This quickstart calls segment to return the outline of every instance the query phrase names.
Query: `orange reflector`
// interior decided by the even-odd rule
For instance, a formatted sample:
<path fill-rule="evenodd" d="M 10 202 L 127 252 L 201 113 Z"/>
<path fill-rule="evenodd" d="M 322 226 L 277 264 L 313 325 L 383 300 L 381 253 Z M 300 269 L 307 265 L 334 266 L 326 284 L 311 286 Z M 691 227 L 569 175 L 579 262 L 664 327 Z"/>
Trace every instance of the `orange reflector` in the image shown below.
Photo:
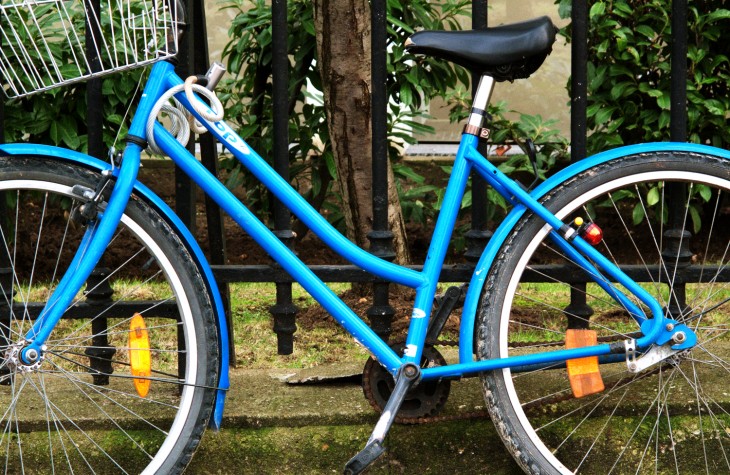
<path fill-rule="evenodd" d="M 129 356 L 132 375 L 135 377 L 133 380 L 136 391 L 142 398 L 147 396 L 150 386 L 151 364 L 150 343 L 147 328 L 143 318 L 139 313 L 135 313 L 130 323 L 129 342 Z"/>
<path fill-rule="evenodd" d="M 604 385 L 599 369 L 598 358 L 595 356 L 591 357 L 578 358 L 566 361 L 568 375 L 574 396 L 578 398 L 603 391 Z M 566 348 L 576 348 L 597 345 L 597 334 L 594 330 L 572 329 L 566 330 Z"/>

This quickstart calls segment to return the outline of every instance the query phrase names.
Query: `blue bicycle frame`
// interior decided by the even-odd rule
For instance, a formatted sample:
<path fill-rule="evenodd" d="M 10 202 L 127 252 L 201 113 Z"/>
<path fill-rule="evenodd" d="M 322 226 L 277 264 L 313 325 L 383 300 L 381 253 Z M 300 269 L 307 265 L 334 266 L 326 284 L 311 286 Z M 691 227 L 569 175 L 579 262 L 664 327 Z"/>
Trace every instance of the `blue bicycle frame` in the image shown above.
<path fill-rule="evenodd" d="M 415 289 L 416 296 L 404 353 L 400 356 L 380 338 L 221 183 L 158 123 L 154 126 L 154 137 L 159 147 L 261 246 L 393 375 L 405 363 L 420 363 L 439 275 L 470 173 L 474 170 L 515 206 L 513 210 L 491 239 L 470 283 L 460 330 L 459 364 L 422 369 L 421 379 L 454 378 L 482 371 L 511 367 L 537 365 L 589 356 L 598 356 L 624 352 L 623 344 L 605 344 L 476 362 L 473 357 L 474 318 L 480 292 L 491 262 L 513 224 L 528 211 L 535 213 L 551 228 L 550 238 L 570 259 L 582 266 L 591 278 L 621 305 L 642 325 L 643 336 L 636 341 L 637 350 L 646 348 L 661 338 L 667 321 L 657 301 L 578 235 L 567 240 L 567 225 L 536 201 L 549 187 L 539 187 L 531 194 L 501 172 L 477 151 L 477 136 L 463 134 L 426 260 L 420 272 L 376 258 L 341 235 L 223 121 L 212 122 L 201 117 L 189 103 L 183 92 L 176 97 L 222 144 L 327 245 L 347 260 L 382 279 Z M 121 166 L 112 170 L 116 180 L 111 197 L 99 218 L 91 223 L 84 238 L 84 253 L 79 253 L 34 325 L 25 336 L 28 343 L 22 356 L 31 348 L 41 351 L 44 342 L 95 266 L 115 231 L 135 184 L 143 144 L 146 139 L 145 124 L 152 107 L 165 91 L 183 83 L 166 61 L 154 65 L 128 134 L 133 138 L 126 148 Z M 619 283 L 649 309 L 648 315 L 612 283 Z M 612 158 L 607 155 L 581 167 Z M 665 144 L 675 150 L 683 146 L 678 144 Z M 568 176 L 578 172 L 574 169 L 564 173 Z"/>

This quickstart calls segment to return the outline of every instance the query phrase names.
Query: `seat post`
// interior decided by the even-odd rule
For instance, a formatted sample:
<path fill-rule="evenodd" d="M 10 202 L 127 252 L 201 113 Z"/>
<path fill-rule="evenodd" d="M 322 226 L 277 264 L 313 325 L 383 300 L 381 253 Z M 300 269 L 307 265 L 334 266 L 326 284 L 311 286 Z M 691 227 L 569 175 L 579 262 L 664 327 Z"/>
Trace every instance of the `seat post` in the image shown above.
<path fill-rule="evenodd" d="M 486 75 L 482 75 L 479 82 L 472 104 L 472 109 L 467 123 L 465 127 L 465 133 L 479 136 L 483 121 L 487 113 L 487 109 L 494 86 L 495 82 L 493 77 Z"/>

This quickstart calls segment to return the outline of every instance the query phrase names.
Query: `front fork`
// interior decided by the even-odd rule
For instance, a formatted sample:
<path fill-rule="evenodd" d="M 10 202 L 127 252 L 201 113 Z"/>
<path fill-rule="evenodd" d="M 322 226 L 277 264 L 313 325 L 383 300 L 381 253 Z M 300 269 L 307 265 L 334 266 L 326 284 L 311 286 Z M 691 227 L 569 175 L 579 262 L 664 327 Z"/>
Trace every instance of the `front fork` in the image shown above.
<path fill-rule="evenodd" d="M 24 336 L 20 358 L 23 364 L 32 365 L 38 362 L 45 350 L 45 343 L 58 322 L 65 312 L 96 266 L 114 235 L 133 189 L 140 163 L 141 146 L 130 142 L 126 147 L 121 167 L 116 169 L 116 182 L 106 206 L 94 207 L 95 211 L 87 216 L 88 226 L 74 257 L 66 272 L 33 325 Z M 100 201 L 101 196 L 87 196 L 87 202 Z M 104 181 L 110 177 L 102 177 Z M 102 193 L 103 189 L 96 192 Z"/>
<path fill-rule="evenodd" d="M 95 215 L 85 216 L 89 224 L 80 246 L 70 266 L 31 329 L 26 333 L 20 357 L 23 363 L 33 365 L 42 356 L 45 343 L 53 329 L 86 281 L 110 242 L 119 223 L 133 190 L 140 164 L 141 151 L 146 145 L 146 123 L 158 98 L 162 96 L 169 87 L 168 75 L 174 75 L 174 64 L 162 60 L 154 65 L 146 84 L 127 136 L 127 144 L 120 167 L 115 167 L 113 173 L 115 181 L 111 195 L 105 207 Z"/>

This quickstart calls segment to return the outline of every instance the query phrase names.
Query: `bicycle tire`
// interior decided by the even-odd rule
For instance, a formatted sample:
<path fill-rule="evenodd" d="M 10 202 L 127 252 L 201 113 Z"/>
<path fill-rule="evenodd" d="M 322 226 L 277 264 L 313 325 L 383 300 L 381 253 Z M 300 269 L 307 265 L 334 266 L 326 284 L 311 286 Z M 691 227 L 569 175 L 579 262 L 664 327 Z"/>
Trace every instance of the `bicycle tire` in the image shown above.
<path fill-rule="evenodd" d="M 604 241 L 597 246 L 614 262 L 634 264 L 633 272 L 647 276 L 653 267 L 654 274 L 644 286 L 681 323 L 687 324 L 698 336 L 698 344 L 688 352 L 634 374 L 629 371 L 625 360 L 600 364 L 605 390 L 579 398 L 573 395 L 564 363 L 486 372 L 482 377 L 484 397 L 498 432 L 518 464 L 526 473 L 730 473 L 730 422 L 726 384 L 730 346 L 726 325 L 730 323 L 730 292 L 727 280 L 728 259 L 730 162 L 710 155 L 684 152 L 663 152 L 626 156 L 581 172 L 547 194 L 541 202 L 561 219 L 569 220 L 580 214 L 604 227 Z M 626 312 L 595 284 L 576 286 L 569 267 L 577 267 L 546 238 L 549 229 L 536 215 L 526 214 L 506 239 L 486 281 L 480 300 L 477 354 L 482 360 L 551 349 L 563 345 L 569 316 L 573 327 L 588 327 L 607 341 L 623 341 L 639 328 Z M 671 182 L 680 183 L 687 201 L 670 207 L 666 186 Z M 692 268 L 699 283 L 683 283 L 681 275 Z M 669 215 L 674 213 L 676 226 L 669 230 Z M 571 302 L 571 292 L 585 299 Z M 685 303 L 679 303 L 682 292 L 686 293 Z"/>
<path fill-rule="evenodd" d="M 0 202 L 4 208 L 0 224 L 0 278 L 4 292 L 0 293 L 0 349 L 4 371 L 0 379 L 0 454 L 6 473 L 38 472 L 111 473 L 181 473 L 189 463 L 209 420 L 214 401 L 219 361 L 217 334 L 212 306 L 204 281 L 185 246 L 164 218 L 138 196 L 131 196 L 120 225 L 95 272 L 51 334 L 40 365 L 31 369 L 12 362 L 12 355 L 44 300 L 51 294 L 78 247 L 85 226 L 75 218 L 75 210 L 83 202 L 75 185 L 94 191 L 102 175 L 77 165 L 37 156 L 0 157 Z M 134 314 L 139 314 L 144 325 L 129 328 Z M 140 336 L 141 349 L 134 349 L 130 334 Z M 139 365 L 136 355 L 147 355 L 152 363 Z"/>

